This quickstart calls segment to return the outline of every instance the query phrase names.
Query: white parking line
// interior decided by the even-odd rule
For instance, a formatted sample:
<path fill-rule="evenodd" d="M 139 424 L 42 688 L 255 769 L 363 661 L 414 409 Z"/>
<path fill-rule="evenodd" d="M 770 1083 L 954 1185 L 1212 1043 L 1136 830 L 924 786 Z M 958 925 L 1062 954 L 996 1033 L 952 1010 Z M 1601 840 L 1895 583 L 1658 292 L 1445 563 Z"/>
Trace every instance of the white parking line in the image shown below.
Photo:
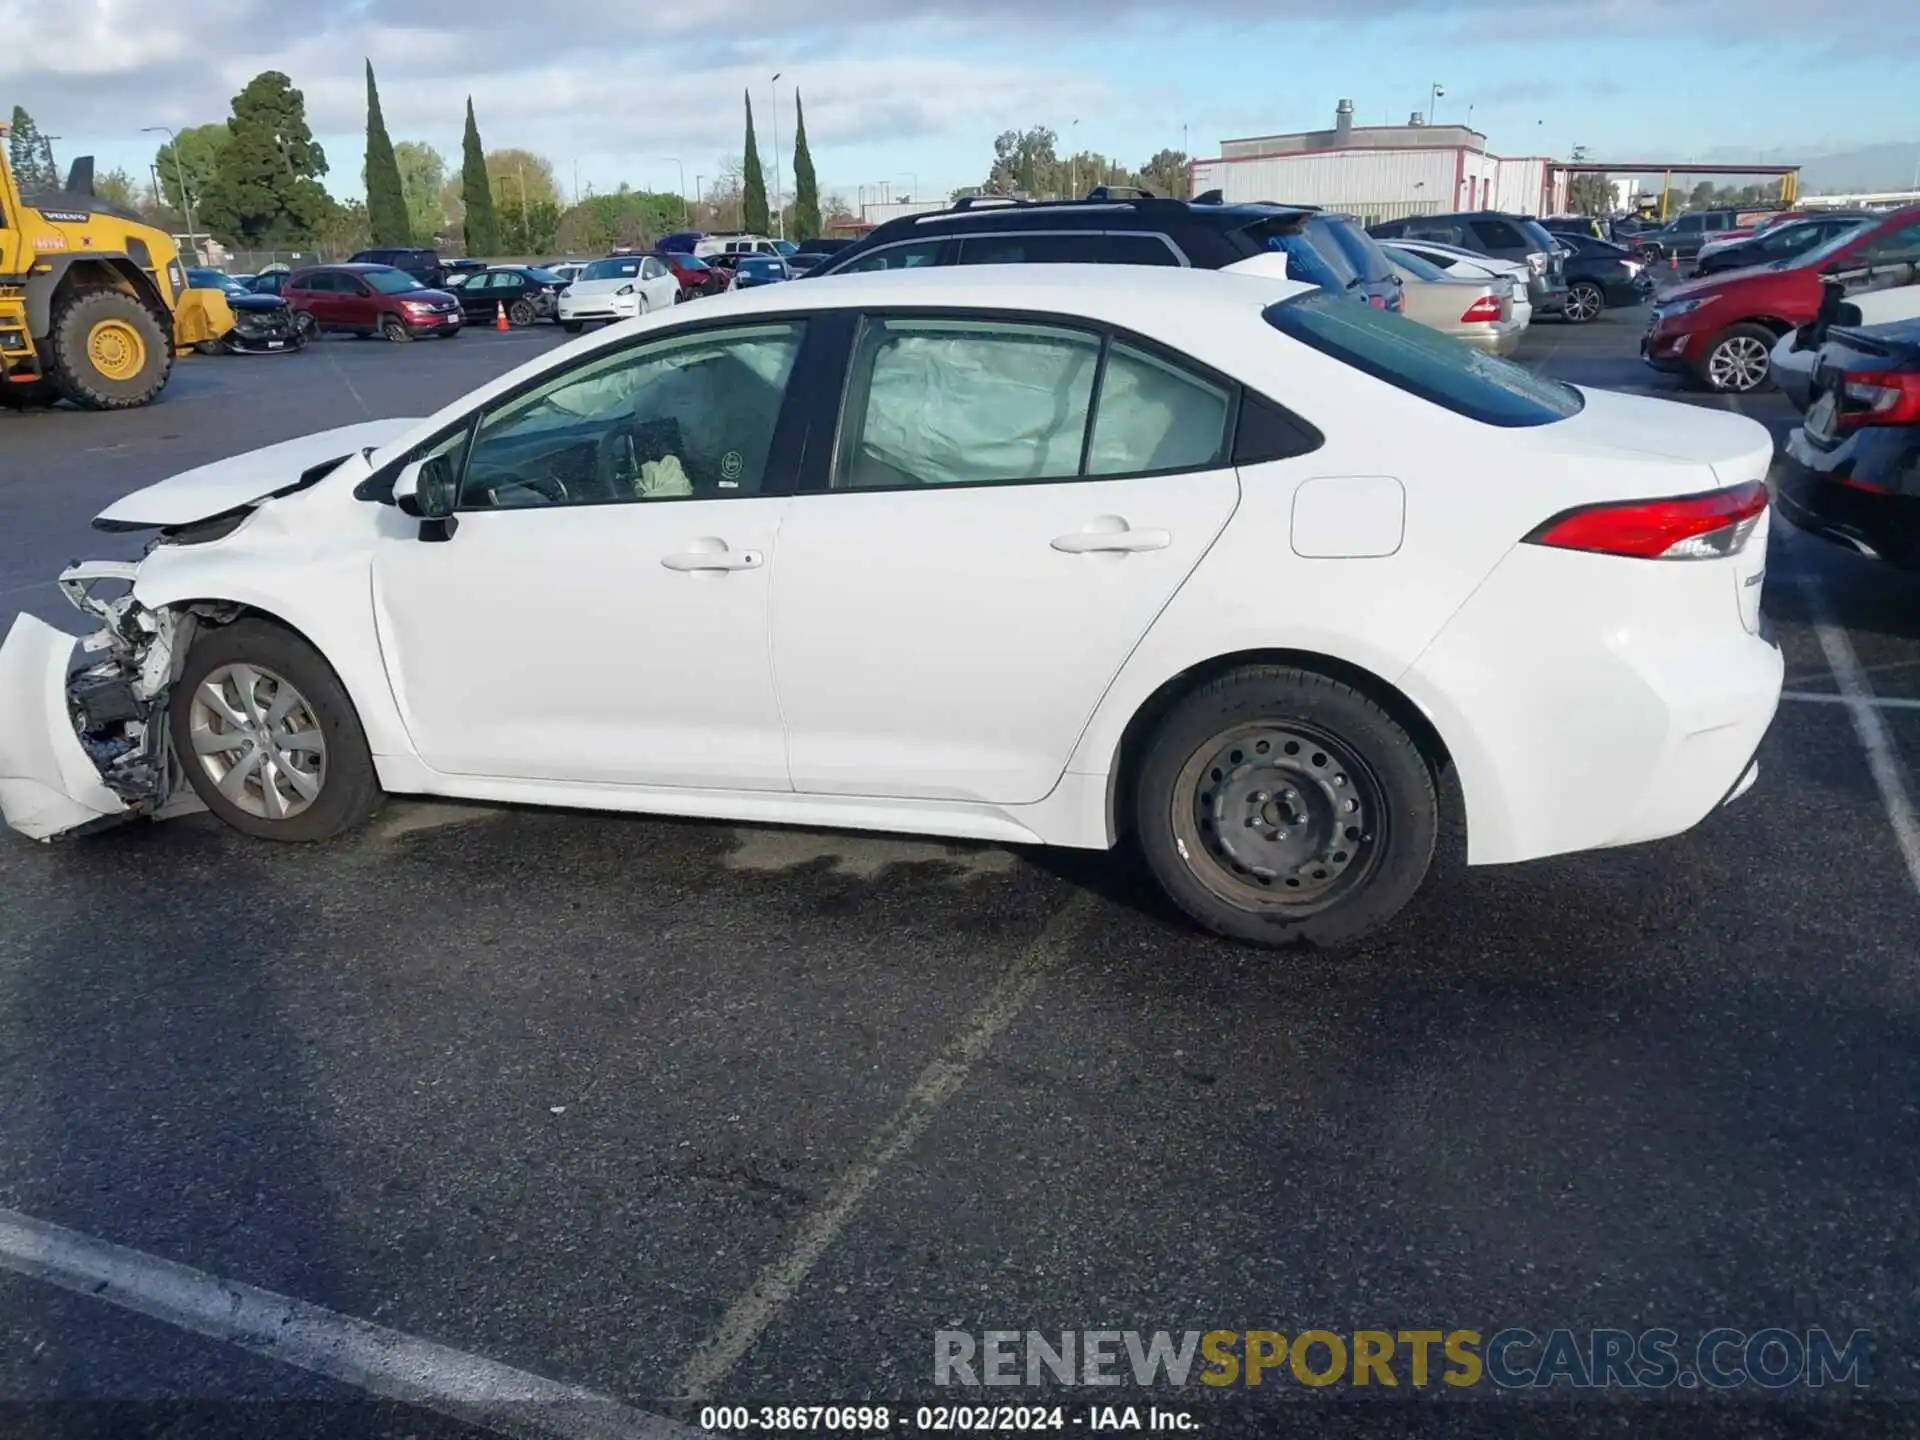
<path fill-rule="evenodd" d="M 1873 692 L 1845 630 L 1834 622 L 1824 589 L 1814 569 L 1795 567 L 1794 579 L 1806 596 L 1816 635 L 1867 758 L 1867 763 L 1915 890 L 1920 893 L 1920 823 L 1906 785 L 1900 761 L 1886 729 Z"/>
<path fill-rule="evenodd" d="M 1888 710 L 1920 710 L 1920 699 L 1897 697 L 1854 697 L 1842 694 L 1830 694 L 1814 692 L 1783 691 L 1781 698 L 1787 701 L 1853 706 L 1864 702 L 1877 709 Z"/>
<path fill-rule="evenodd" d="M 710 1338 L 682 1367 L 669 1393 L 677 1399 L 706 1400 L 778 1315 L 853 1216 L 889 1164 L 905 1153 L 926 1133 L 941 1107 L 964 1085 L 978 1061 L 1024 1009 L 1091 916 L 1092 896 L 1081 890 L 1054 914 L 1037 939 L 1010 964 L 993 990 L 948 1047 L 921 1073 L 901 1106 L 815 1209 L 805 1216 L 788 1247 L 727 1310 Z"/>
<path fill-rule="evenodd" d="M 632 1409 L 604 1395 L 544 1378 L 259 1288 L 223 1279 L 172 1261 L 102 1241 L 10 1210 L 0 1210 L 0 1267 L 397 1401 L 510 1435 L 561 1440 L 691 1440 L 708 1434 L 663 1417 Z"/>

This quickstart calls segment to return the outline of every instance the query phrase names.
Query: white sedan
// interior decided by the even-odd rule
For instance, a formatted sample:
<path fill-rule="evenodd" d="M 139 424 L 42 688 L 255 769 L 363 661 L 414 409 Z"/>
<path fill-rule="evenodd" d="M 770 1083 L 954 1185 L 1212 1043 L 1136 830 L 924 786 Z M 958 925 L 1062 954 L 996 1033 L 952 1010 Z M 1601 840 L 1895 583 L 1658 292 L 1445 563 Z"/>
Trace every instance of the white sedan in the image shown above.
<path fill-rule="evenodd" d="M 1528 283 L 1532 273 L 1524 262 L 1504 260 L 1447 244 L 1418 239 L 1395 237 L 1390 241 L 1381 241 L 1383 245 L 1407 251 L 1458 278 L 1475 279 L 1504 276 L 1513 284 L 1513 302 L 1512 317 L 1523 331 L 1531 322 L 1532 308 Z"/>
<path fill-rule="evenodd" d="M 141 562 L 79 565 L 61 583 L 103 626 L 70 676 L 74 637 L 23 615 L 0 650 L 0 810 L 38 838 L 163 810 L 176 774 L 227 824 L 269 840 L 320 841 L 359 825 L 390 792 L 1096 848 L 1135 844 L 1168 894 L 1203 926 L 1254 942 L 1341 942 L 1386 922 L 1421 886 L 1440 830 L 1442 776 L 1458 778 L 1470 863 L 1493 865 L 1684 832 L 1748 787 L 1782 687 L 1782 656 L 1761 629 L 1769 433 L 1740 415 L 1555 383 L 1356 301 L 1289 281 L 1167 267 L 994 266 L 855 275 L 736 293 L 620 326 L 549 352 L 424 419 L 369 422 L 206 465 L 125 497 L 98 523 L 160 532 Z"/>
<path fill-rule="evenodd" d="M 577 334 L 586 323 L 631 319 L 672 307 L 678 297 L 679 285 L 671 269 L 661 258 L 651 255 L 614 256 L 588 263 L 560 294 L 556 316 L 565 331 Z"/>

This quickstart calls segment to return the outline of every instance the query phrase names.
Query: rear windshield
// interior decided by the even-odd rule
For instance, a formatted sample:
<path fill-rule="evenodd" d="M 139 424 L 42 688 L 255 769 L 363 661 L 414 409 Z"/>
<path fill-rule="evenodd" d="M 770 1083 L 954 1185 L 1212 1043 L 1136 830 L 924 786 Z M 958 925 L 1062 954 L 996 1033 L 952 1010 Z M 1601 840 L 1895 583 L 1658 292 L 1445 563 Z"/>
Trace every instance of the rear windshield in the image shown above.
<path fill-rule="evenodd" d="M 1264 313 L 1267 321 L 1282 332 L 1316 350 L 1413 395 L 1482 423 L 1509 428 L 1545 425 L 1578 413 L 1585 404 L 1577 389 L 1537 375 L 1522 366 L 1486 354 L 1396 314 L 1361 305 L 1321 292 L 1309 292 L 1272 305 Z"/>
<path fill-rule="evenodd" d="M 1391 279 L 1391 273 L 1375 242 L 1353 221 L 1344 217 L 1317 216 L 1309 222 L 1309 230 L 1325 235 L 1343 254 L 1354 271 L 1369 283 Z"/>
<path fill-rule="evenodd" d="M 1516 222 L 1527 236 L 1529 241 L 1536 249 L 1551 254 L 1556 240 L 1538 221 L 1530 219 L 1521 219 Z"/>

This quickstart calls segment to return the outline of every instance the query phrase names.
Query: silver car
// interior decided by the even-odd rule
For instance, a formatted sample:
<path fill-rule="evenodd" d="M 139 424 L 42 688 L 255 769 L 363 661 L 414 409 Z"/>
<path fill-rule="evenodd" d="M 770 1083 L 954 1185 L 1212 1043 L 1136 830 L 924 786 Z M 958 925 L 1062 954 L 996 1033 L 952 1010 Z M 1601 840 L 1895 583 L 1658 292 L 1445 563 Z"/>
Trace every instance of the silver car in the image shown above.
<path fill-rule="evenodd" d="M 1514 315 L 1512 282 L 1502 277 L 1457 278 L 1417 255 L 1387 245 L 1388 261 L 1403 283 L 1403 314 L 1409 319 L 1495 355 L 1506 356 L 1516 349 L 1527 325 Z"/>

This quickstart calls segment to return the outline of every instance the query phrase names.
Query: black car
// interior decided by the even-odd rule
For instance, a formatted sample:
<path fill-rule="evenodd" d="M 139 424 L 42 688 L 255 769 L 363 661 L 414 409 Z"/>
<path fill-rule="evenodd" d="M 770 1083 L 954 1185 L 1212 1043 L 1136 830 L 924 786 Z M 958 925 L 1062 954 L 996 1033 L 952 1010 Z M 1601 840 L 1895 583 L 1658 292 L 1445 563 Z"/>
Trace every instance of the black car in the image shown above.
<path fill-rule="evenodd" d="M 1609 233 L 1603 221 L 1590 216 L 1554 216 L 1542 218 L 1538 223 L 1556 238 L 1569 235 L 1582 236 L 1603 241 L 1609 239 Z"/>
<path fill-rule="evenodd" d="M 1732 231 L 1742 230 L 1765 219 L 1769 212 L 1762 210 L 1721 210 L 1693 211 L 1677 216 L 1659 227 L 1634 236 L 1631 243 L 1649 258 L 1684 264 L 1694 261 L 1705 244 Z"/>
<path fill-rule="evenodd" d="M 1283 255 L 1288 276 L 1356 296 L 1381 309 L 1402 309 L 1401 286 L 1382 250 L 1351 217 L 1304 206 L 1225 203 L 1217 190 L 1191 200 L 1095 191 L 1083 200 L 1036 202 L 988 196 L 962 198 L 950 209 L 891 220 L 807 272 L 810 277 L 888 269 L 990 263 L 1106 263 L 1224 269 L 1270 254 Z"/>
<path fill-rule="evenodd" d="M 801 242 L 794 253 L 786 257 L 789 270 L 796 278 L 813 272 L 829 258 L 859 242 L 853 237 L 816 237 Z"/>
<path fill-rule="evenodd" d="M 1807 252 L 1880 217 L 1873 212 L 1848 210 L 1830 212 L 1783 222 L 1751 237 L 1697 257 L 1694 273 L 1701 276 L 1764 265 L 1791 258 Z"/>
<path fill-rule="evenodd" d="M 559 292 L 567 287 L 564 279 L 550 272 L 530 267 L 499 267 L 468 275 L 449 290 L 460 302 L 464 314 L 470 322 L 492 323 L 503 308 L 512 326 L 526 326 L 556 315 Z"/>
<path fill-rule="evenodd" d="M 1792 432 L 1778 472 L 1775 501 L 1783 515 L 1797 528 L 1904 569 L 1920 570 L 1920 320 L 1866 327 L 1831 329 L 1818 354 L 1805 424 Z"/>
<path fill-rule="evenodd" d="M 1595 319 L 1607 308 L 1630 307 L 1644 303 L 1653 293 L 1654 283 L 1650 269 L 1634 250 L 1583 234 L 1560 232 L 1553 237 L 1568 253 L 1562 258 L 1567 291 L 1562 313 L 1569 323 L 1585 323 Z"/>
<path fill-rule="evenodd" d="M 353 255 L 348 263 L 363 263 L 390 266 L 406 272 L 428 288 L 439 288 L 446 278 L 447 269 L 435 250 L 415 247 L 380 247 L 362 251 Z"/>
<path fill-rule="evenodd" d="M 1534 218 L 1492 211 L 1476 211 L 1417 216 L 1377 223 L 1368 229 L 1375 237 L 1419 239 L 1455 246 L 1508 261 L 1524 263 L 1529 269 L 1529 299 L 1536 317 L 1561 313 L 1567 296 L 1564 259 L 1555 243 L 1555 238 Z"/>
<path fill-rule="evenodd" d="M 190 287 L 222 291 L 235 325 L 220 338 L 195 345 L 196 352 L 206 355 L 283 353 L 304 350 L 308 338 L 295 324 L 293 312 L 278 295 L 254 293 L 250 288 L 215 270 L 193 267 L 186 271 Z"/>

